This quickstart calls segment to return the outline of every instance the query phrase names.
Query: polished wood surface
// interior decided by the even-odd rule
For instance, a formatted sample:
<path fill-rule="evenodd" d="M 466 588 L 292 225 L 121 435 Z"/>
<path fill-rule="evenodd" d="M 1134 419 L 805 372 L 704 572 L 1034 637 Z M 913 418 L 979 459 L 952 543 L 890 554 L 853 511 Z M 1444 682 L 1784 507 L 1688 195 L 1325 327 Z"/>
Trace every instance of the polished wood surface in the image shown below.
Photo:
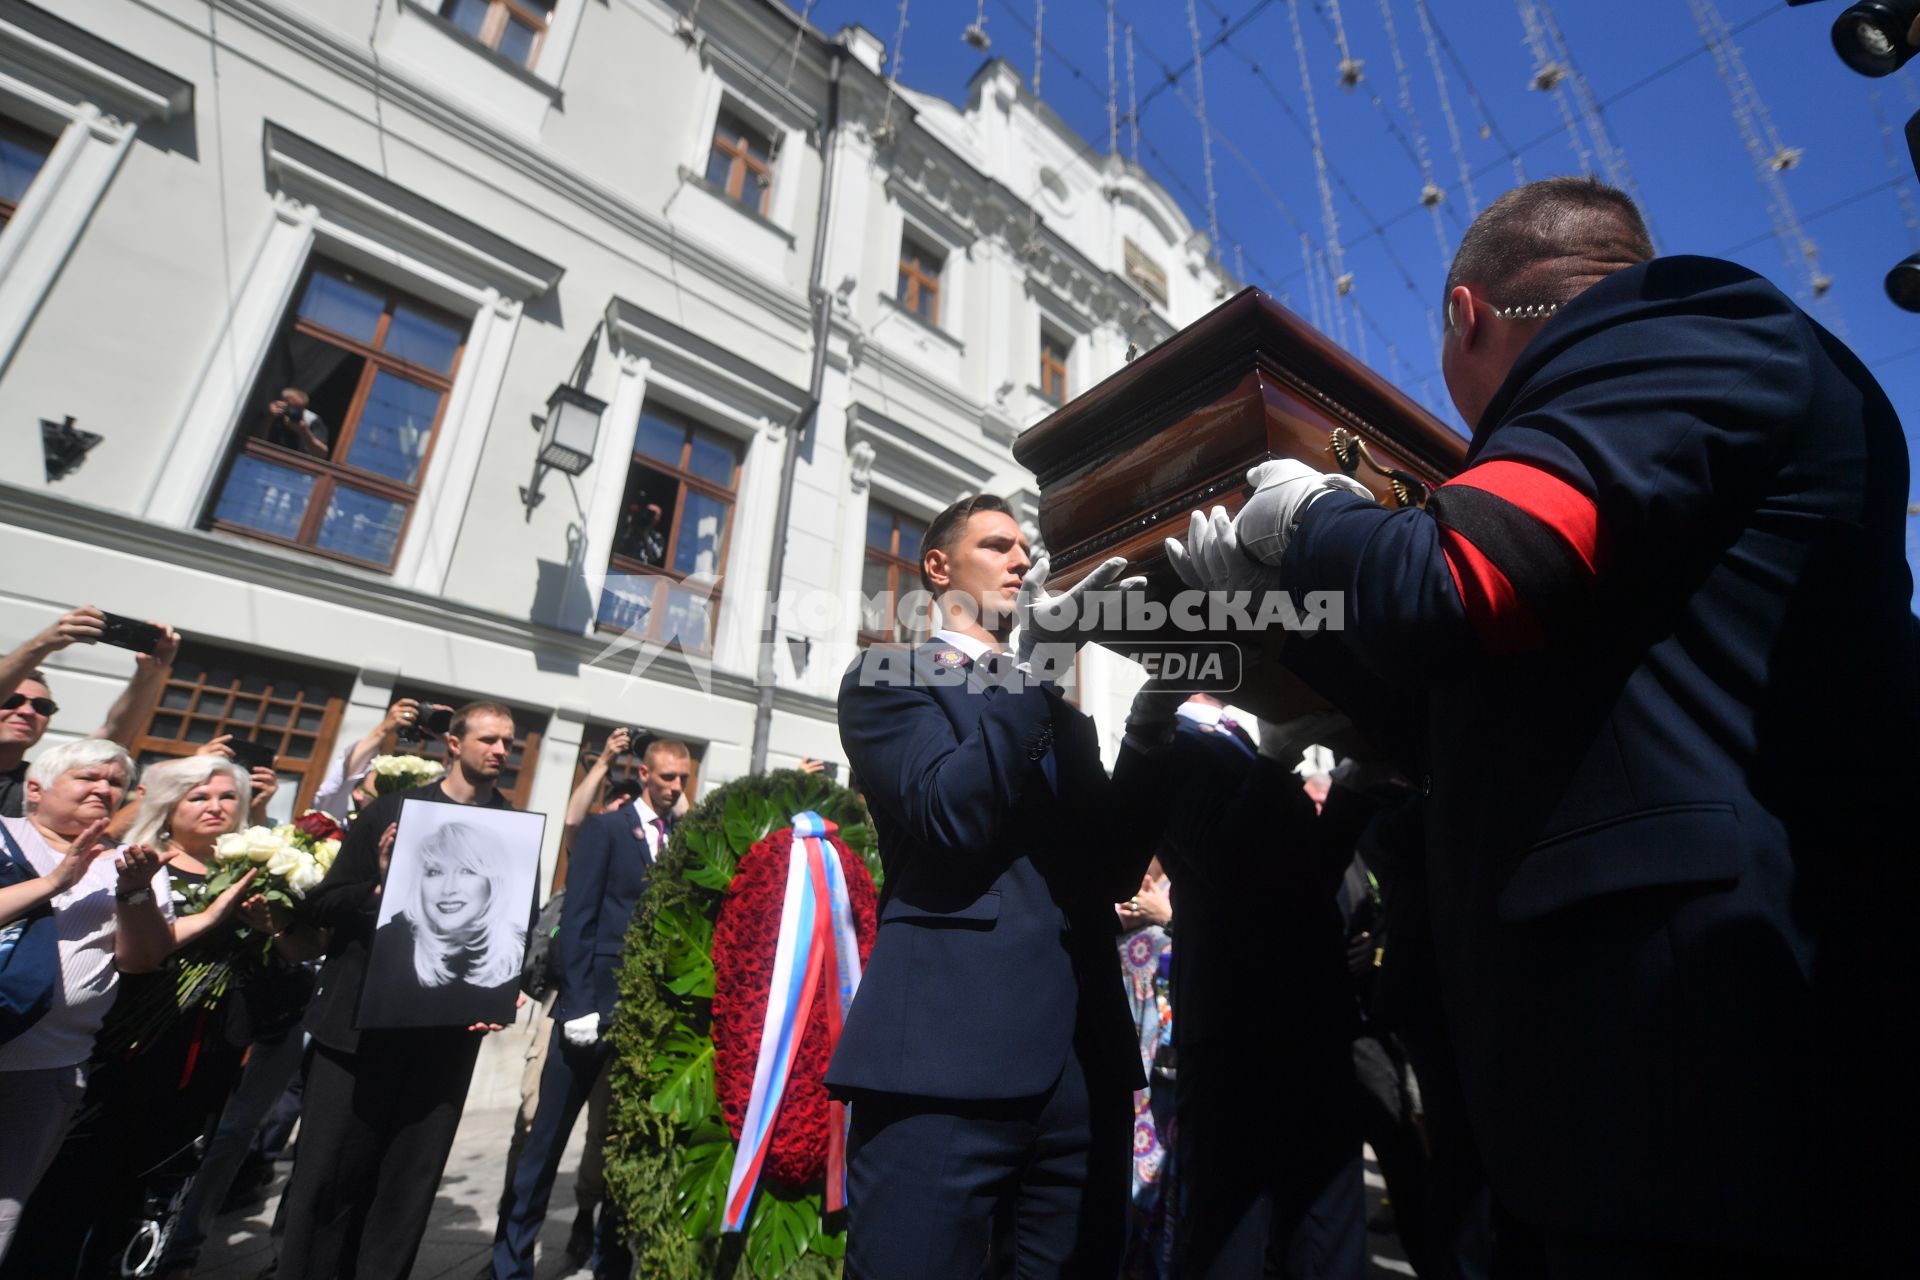
<path fill-rule="evenodd" d="M 1108 556 L 1127 556 L 1131 572 L 1148 574 L 1150 598 L 1165 601 L 1180 587 L 1163 555 L 1166 536 L 1184 537 L 1191 512 L 1219 505 L 1236 512 L 1247 498 L 1246 471 L 1267 458 L 1294 458 L 1325 471 L 1347 470 L 1390 506 L 1416 503 L 1459 468 L 1467 441 L 1262 291 L 1249 288 L 1051 415 L 1015 441 L 1014 456 L 1037 476 L 1041 497 L 1039 523 L 1058 587 L 1069 586 Z M 1165 642 L 1232 639 L 1258 671 L 1237 702 L 1263 714 L 1297 713 L 1313 703 L 1297 680 L 1277 668 L 1277 636 L 1181 633 L 1170 626 L 1150 635 L 1102 631 L 1100 641 L 1134 655 Z"/>

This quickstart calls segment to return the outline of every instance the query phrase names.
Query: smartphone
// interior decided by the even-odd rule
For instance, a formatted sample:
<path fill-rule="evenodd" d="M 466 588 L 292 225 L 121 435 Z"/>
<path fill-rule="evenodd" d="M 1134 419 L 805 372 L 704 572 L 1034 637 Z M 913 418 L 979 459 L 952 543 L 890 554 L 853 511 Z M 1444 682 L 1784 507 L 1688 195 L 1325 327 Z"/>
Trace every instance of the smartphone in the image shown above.
<path fill-rule="evenodd" d="M 164 637 L 164 630 L 158 626 L 111 613 L 105 613 L 103 632 L 99 642 L 149 655 L 153 654 Z"/>
<path fill-rule="evenodd" d="M 837 783 L 840 775 L 840 763 L 833 761 L 825 761 L 822 771 L 828 780 Z"/>
<path fill-rule="evenodd" d="M 271 746 L 251 740 L 243 739 L 231 739 L 226 745 L 232 753 L 234 761 L 249 772 L 257 768 L 274 769 L 277 754 Z"/>

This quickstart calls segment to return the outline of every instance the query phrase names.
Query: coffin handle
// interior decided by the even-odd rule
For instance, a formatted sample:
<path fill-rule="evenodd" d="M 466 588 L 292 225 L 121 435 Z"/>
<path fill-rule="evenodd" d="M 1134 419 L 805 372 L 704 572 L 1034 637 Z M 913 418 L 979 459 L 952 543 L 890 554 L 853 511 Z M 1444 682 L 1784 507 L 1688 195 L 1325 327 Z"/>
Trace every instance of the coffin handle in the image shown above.
<path fill-rule="evenodd" d="M 1364 440 L 1346 428 L 1337 426 L 1330 434 L 1329 445 L 1342 471 L 1349 476 L 1356 476 L 1361 464 L 1388 481 L 1399 507 L 1424 507 L 1430 492 L 1429 485 L 1405 470 L 1384 465 L 1377 459 Z"/>

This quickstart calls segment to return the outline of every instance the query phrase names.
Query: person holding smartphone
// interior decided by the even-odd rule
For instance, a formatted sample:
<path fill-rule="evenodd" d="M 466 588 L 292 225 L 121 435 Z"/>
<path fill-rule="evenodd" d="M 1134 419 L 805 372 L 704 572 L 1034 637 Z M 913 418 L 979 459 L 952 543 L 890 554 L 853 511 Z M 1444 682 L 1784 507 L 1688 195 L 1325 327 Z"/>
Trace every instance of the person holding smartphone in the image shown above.
<path fill-rule="evenodd" d="M 24 813 L 26 756 L 41 740 L 59 709 L 41 667 L 52 655 L 75 644 L 117 643 L 109 634 L 109 623 L 116 617 L 90 604 L 69 610 L 34 637 L 0 659 L 0 816 L 19 817 Z M 135 674 L 111 707 L 106 720 L 89 735 L 130 748 L 159 694 L 179 647 L 180 637 L 166 624 L 146 623 L 149 648 L 135 653 Z"/>

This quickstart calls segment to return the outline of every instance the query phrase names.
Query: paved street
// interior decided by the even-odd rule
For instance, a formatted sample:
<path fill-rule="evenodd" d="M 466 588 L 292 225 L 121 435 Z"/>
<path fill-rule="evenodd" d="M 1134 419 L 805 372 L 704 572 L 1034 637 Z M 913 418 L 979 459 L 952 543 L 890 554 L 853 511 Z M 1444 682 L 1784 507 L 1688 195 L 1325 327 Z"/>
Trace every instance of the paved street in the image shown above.
<path fill-rule="evenodd" d="M 413 1276 L 414 1280 L 471 1280 L 487 1258 L 495 1220 L 495 1209 L 513 1109 L 496 1105 L 469 1111 L 463 1120 Z M 282 1165 L 265 1205 L 247 1213 L 227 1215 L 216 1222 L 195 1280 L 255 1280 L 276 1256 L 268 1233 L 288 1166 Z M 536 1271 L 537 1280 L 560 1280 L 564 1276 L 589 1274 L 564 1269 L 561 1253 L 572 1216 L 572 1178 L 583 1139 L 577 1127 L 552 1200 L 558 1211 L 548 1217 Z M 1369 1280 L 1385 1280 L 1412 1275 L 1393 1237 L 1369 1234 Z M 1369 1211 L 1378 1212 L 1381 1181 L 1371 1158 L 1367 1165 Z"/>
<path fill-rule="evenodd" d="M 496 1106 L 470 1110 L 464 1116 L 413 1275 L 414 1280 L 468 1280 L 479 1271 L 490 1249 L 514 1108 Z M 282 1164 L 266 1205 L 248 1213 L 228 1215 L 217 1220 L 194 1280 L 255 1280 L 275 1257 L 275 1243 L 267 1234 L 289 1166 Z M 562 1267 L 562 1253 L 573 1210 L 573 1170 L 577 1167 L 584 1126 L 577 1126 L 557 1183 L 536 1269 L 537 1280 L 556 1280 L 574 1273 Z"/>

